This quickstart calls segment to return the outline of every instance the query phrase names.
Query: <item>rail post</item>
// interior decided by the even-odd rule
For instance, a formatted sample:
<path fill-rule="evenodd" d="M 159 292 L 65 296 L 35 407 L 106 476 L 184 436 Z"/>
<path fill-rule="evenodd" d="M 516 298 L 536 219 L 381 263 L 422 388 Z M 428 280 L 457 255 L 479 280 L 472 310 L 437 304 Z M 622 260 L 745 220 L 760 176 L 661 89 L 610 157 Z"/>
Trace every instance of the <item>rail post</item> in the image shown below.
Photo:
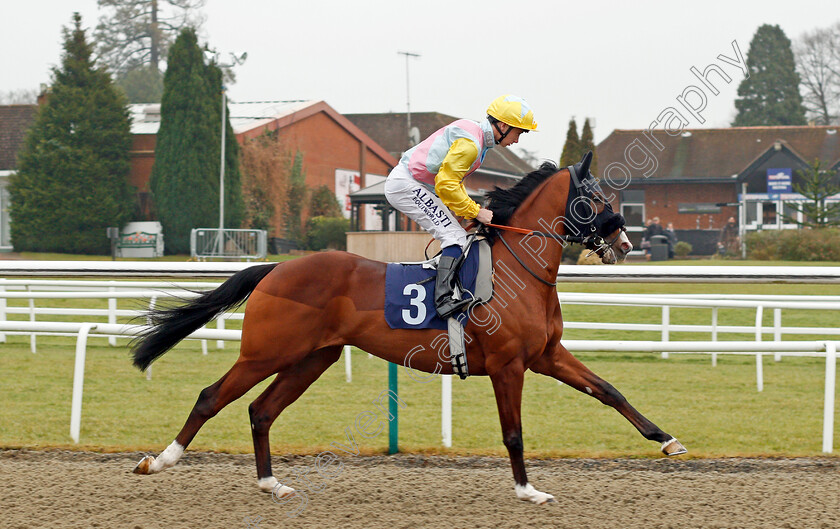
<path fill-rule="evenodd" d="M 351 384 L 352 380 L 352 374 L 351 351 L 351 345 L 345 345 L 343 349 L 344 356 L 345 362 L 345 368 L 346 382 Z"/>
<path fill-rule="evenodd" d="M 30 315 L 30 321 L 34 322 L 36 321 L 34 301 L 34 298 L 29 298 L 28 303 Z M 30 349 L 32 353 L 36 353 L 36 333 L 33 332 L 30 336 Z M 31 292 L 31 288 L 28 284 L 26 287 L 27 292 Z"/>
<path fill-rule="evenodd" d="M 108 324 L 116 324 L 117 299 L 113 297 L 108 299 Z M 111 336 L 107 339 L 110 346 L 117 346 L 117 340 L 116 336 Z M 109 286 L 108 289 L 109 292 L 115 292 L 116 290 L 115 286 Z M 114 283 L 114 280 L 109 283 Z"/>
<path fill-rule="evenodd" d="M 7 305 L 7 301 L 5 295 L 6 290 L 5 283 L 6 279 L 0 279 L 0 321 L 7 321 L 7 315 L 6 311 Z M 0 333 L 0 343 L 6 343 L 6 333 Z"/>
<path fill-rule="evenodd" d="M 711 323 L 712 327 L 712 331 L 711 338 L 712 342 L 717 342 L 718 332 L 718 307 L 712 307 L 712 321 Z M 717 366 L 717 352 L 711 352 L 712 365 L 713 367 Z"/>
<path fill-rule="evenodd" d="M 98 325 L 91 323 L 84 323 L 80 328 L 78 333 L 76 345 L 74 375 L 72 395 L 71 411 L 70 435 L 75 444 L 79 442 L 84 376 L 87 339 L 90 331 Z"/>
<path fill-rule="evenodd" d="M 442 439 L 443 446 L 450 449 L 452 445 L 452 375 L 442 375 L 441 379 L 442 385 L 441 395 L 442 397 L 442 415 L 441 419 Z"/>
<path fill-rule="evenodd" d="M 225 313 L 218 315 L 217 322 L 217 329 L 221 330 L 225 330 Z M 216 340 L 216 349 L 223 349 L 225 341 L 221 340 Z"/>
<path fill-rule="evenodd" d="M 398 452 L 398 413 L 399 415 L 397 398 L 389 398 L 389 412 L 391 419 L 389 422 L 389 454 L 394 454 Z M 398 382 L 397 378 L 398 372 L 398 365 L 389 361 L 388 366 L 389 391 L 394 397 L 398 397 Z"/>
<path fill-rule="evenodd" d="M 836 371 L 836 342 L 832 341 L 830 342 L 825 342 L 826 361 L 825 380 L 824 409 L 824 417 L 823 438 L 822 451 L 826 453 L 832 453 L 833 449 L 834 409 L 835 393 Z"/>
<path fill-rule="evenodd" d="M 756 377 L 757 391 L 763 391 L 763 360 L 761 351 L 756 351 Z M 755 342 L 762 342 L 762 331 L 763 309 L 763 305 L 759 305 L 756 307 L 755 330 Z"/>

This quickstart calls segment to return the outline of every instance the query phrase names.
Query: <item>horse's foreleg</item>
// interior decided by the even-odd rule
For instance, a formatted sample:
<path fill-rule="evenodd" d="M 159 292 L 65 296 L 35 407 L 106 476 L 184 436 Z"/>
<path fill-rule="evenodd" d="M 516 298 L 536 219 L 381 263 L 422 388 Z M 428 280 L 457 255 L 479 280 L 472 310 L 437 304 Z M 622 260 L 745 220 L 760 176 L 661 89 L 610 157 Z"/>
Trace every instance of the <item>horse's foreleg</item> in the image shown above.
<path fill-rule="evenodd" d="M 524 369 L 517 359 L 501 371 L 491 376 L 502 429 L 503 441 L 509 453 L 515 484 L 515 491 L 519 499 L 539 504 L 555 501 L 553 496 L 536 490 L 533 486 L 528 483 L 523 453 L 524 448 L 521 425 L 521 401 L 524 378 Z"/>
<path fill-rule="evenodd" d="M 273 364 L 251 361 L 243 361 L 239 359 L 227 373 L 215 383 L 201 391 L 197 400 L 185 424 L 173 442 L 156 458 L 152 456 L 145 456 L 135 467 L 133 472 L 139 474 L 152 474 L 160 472 L 176 464 L 187 447 L 204 423 L 215 415 L 228 404 L 239 398 L 251 388 L 274 372 Z"/>
<path fill-rule="evenodd" d="M 536 372 L 553 377 L 580 391 L 592 396 L 604 404 L 613 407 L 632 424 L 647 439 L 661 443 L 661 450 L 667 455 L 679 455 L 687 451 L 675 438 L 666 433 L 631 406 L 623 395 L 610 384 L 595 374 L 576 358 L 559 343 L 555 351 L 547 351 L 530 369 Z"/>
<path fill-rule="evenodd" d="M 295 491 L 291 488 L 280 484 L 272 473 L 270 455 L 269 432 L 271 426 L 282 411 L 300 397 L 307 388 L 319 378 L 326 369 L 340 358 L 342 346 L 337 346 L 314 351 L 297 365 L 279 373 L 277 377 L 249 407 L 249 411 L 255 454 L 259 488 L 266 492 L 273 492 L 279 499 Z"/>

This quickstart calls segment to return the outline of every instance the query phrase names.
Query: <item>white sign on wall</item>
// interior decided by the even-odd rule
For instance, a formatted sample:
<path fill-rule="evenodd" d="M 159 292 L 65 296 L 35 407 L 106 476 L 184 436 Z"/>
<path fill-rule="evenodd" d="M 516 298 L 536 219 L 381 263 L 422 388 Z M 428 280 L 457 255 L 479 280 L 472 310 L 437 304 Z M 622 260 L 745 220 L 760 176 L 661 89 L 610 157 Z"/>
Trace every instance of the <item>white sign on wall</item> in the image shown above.
<path fill-rule="evenodd" d="M 361 188 L 361 178 L 359 172 L 340 169 L 336 169 L 335 174 L 335 194 L 338 201 L 341 206 L 343 216 L 349 219 L 351 215 L 351 205 L 349 195 L 351 193 L 357 191 Z"/>

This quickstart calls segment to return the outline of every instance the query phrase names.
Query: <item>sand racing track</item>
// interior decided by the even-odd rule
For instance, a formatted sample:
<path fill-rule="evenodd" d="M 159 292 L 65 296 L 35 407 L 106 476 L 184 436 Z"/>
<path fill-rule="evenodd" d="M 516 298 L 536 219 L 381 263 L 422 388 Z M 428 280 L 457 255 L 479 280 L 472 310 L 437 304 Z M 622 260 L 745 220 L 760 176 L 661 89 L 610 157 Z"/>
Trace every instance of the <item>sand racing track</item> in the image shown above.
<path fill-rule="evenodd" d="M 276 528 L 493 528 L 560 527 L 593 529 L 670 528 L 751 528 L 832 529 L 840 527 L 840 459 L 725 459 L 721 460 L 571 459 L 529 461 L 530 478 L 537 488 L 557 496 L 557 504 L 537 506 L 515 500 L 508 461 L 502 458 L 401 455 L 390 457 L 347 457 L 329 480 L 310 479 L 312 488 L 307 506 L 294 518 L 287 515 L 300 505 L 280 505 L 256 489 L 253 456 L 188 452 L 176 467 L 156 476 L 137 476 L 130 472 L 141 453 L 108 454 L 64 451 L 0 450 L 0 528 Z M 296 468 L 300 474 L 315 468 L 315 457 L 273 457 L 276 475 Z"/>

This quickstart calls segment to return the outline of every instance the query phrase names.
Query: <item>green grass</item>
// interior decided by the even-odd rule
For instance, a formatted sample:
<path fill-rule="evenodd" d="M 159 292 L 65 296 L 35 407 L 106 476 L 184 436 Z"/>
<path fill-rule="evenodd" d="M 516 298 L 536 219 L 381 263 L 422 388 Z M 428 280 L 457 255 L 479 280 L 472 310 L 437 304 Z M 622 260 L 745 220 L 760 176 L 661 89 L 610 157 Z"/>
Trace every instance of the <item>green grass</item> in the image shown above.
<path fill-rule="evenodd" d="M 10 335 L 0 349 L 0 447 L 69 447 L 103 450 L 161 450 L 180 430 L 201 389 L 216 381 L 235 361 L 239 343 L 229 341 L 221 351 L 210 341 L 210 355 L 202 356 L 198 342 L 183 343 L 155 363 L 151 382 L 132 367 L 124 338 L 111 348 L 102 337 L 89 340 L 80 445 L 71 444 L 69 429 L 75 339 L 68 337 L 38 337 L 38 353 L 29 353 L 29 337 Z M 665 361 L 656 354 L 583 353 L 577 357 L 620 390 L 636 408 L 668 432 L 678 437 L 695 456 L 812 456 L 821 455 L 824 360 L 817 358 L 786 358 L 778 363 L 765 356 L 764 392 L 755 391 L 755 357 L 721 355 L 715 368 L 706 355 L 674 355 Z M 528 374 L 523 399 L 523 429 L 528 457 L 581 456 L 656 456 L 659 447 L 643 439 L 627 421 L 610 408 L 549 378 Z M 372 401 L 387 388 L 387 363 L 357 351 L 353 354 L 353 383 L 345 383 L 343 358 L 279 418 L 272 430 L 272 447 L 276 453 L 313 453 L 345 440 L 345 428 L 353 430 L 356 417 L 364 411 L 378 412 Z M 504 455 L 492 388 L 486 376 L 453 381 L 453 449 L 441 448 L 439 379 L 423 384 L 410 378 L 400 369 L 400 396 L 408 406 L 400 412 L 400 448 L 413 452 Z M 656 293 L 726 293 L 840 295 L 839 285 L 563 284 L 558 289 L 571 292 Z M 266 380 L 206 424 L 190 447 L 195 449 L 251 453 L 247 406 L 267 384 Z M 660 322 L 660 308 L 566 305 L 563 310 L 566 321 Z M 838 327 L 836 311 L 783 310 L 784 326 Z M 636 333 L 567 329 L 565 339 L 659 339 L 658 332 Z M 672 324 L 709 323 L 712 309 L 671 309 Z M 719 325 L 754 325 L 754 309 L 720 309 Z M 355 437 L 363 453 L 383 453 L 388 446 L 385 428 L 377 437 Z M 36 306 L 107 307 L 104 300 L 36 300 Z M 672 333 L 671 339 L 709 339 L 708 333 Z M 765 340 L 772 340 L 772 311 L 764 311 Z M 754 339 L 752 333 L 726 336 L 721 339 Z M 49 318 L 56 321 L 85 321 L 87 317 Z M 26 300 L 9 300 L 9 306 L 26 306 Z M 821 337 L 806 335 L 785 338 L 815 340 Z M 241 322 L 230 321 L 227 328 L 241 328 Z M 837 420 L 834 438 L 840 440 L 840 424 Z M 129 308 L 132 302 L 120 300 L 119 308 Z"/>
<path fill-rule="evenodd" d="M 722 356 L 715 368 L 701 355 L 680 355 L 664 361 L 653 354 L 621 354 L 595 353 L 578 355 L 592 369 L 618 388 L 638 410 L 680 440 L 697 456 L 763 455 L 790 456 L 820 455 L 821 444 L 824 360 L 813 358 L 786 358 L 780 363 L 765 359 L 765 390 L 756 392 L 754 357 Z M 104 346 L 104 339 L 95 338 L 88 348 L 80 449 L 115 450 L 159 450 L 169 443 L 183 424 L 200 390 L 218 379 L 236 359 L 237 344 L 230 342 L 224 350 L 217 350 L 213 341 L 208 355 L 203 357 L 197 342 L 184 343 L 155 363 L 151 382 L 131 366 L 126 348 Z M 27 337 L 9 337 L 0 354 L 0 447 L 70 447 L 69 427 L 74 355 L 72 338 L 39 337 L 39 352 L 30 354 Z M 523 428 L 529 457 L 570 456 L 656 456 L 658 446 L 643 439 L 619 414 L 589 397 L 544 376 L 528 374 L 523 399 Z M 367 410 L 379 414 L 372 401 L 387 388 L 387 363 L 357 351 L 353 354 L 353 383 L 345 383 L 343 359 L 327 371 L 300 400 L 285 411 L 272 429 L 272 448 L 279 453 L 314 453 L 344 439 L 344 428 L 353 428 L 356 416 Z M 443 450 L 440 441 L 440 384 L 437 378 L 427 384 L 412 380 L 400 369 L 400 396 L 408 406 L 400 412 L 400 441 L 403 451 L 463 454 L 503 454 L 492 388 L 486 376 L 453 381 L 453 450 Z M 267 384 L 266 380 L 205 425 L 192 444 L 193 449 L 233 452 L 251 452 L 247 406 Z M 364 453 L 383 453 L 387 448 L 387 434 L 386 430 L 371 439 L 355 437 Z"/>

